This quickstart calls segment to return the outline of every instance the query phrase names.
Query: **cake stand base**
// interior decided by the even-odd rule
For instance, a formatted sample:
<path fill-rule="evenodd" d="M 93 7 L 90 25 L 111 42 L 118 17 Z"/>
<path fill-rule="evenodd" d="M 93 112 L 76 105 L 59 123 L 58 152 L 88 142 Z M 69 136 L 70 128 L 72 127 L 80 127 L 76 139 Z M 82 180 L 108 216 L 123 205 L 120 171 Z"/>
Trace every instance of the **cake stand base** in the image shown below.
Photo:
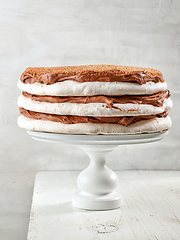
<path fill-rule="evenodd" d="M 89 210 L 109 210 L 119 208 L 123 204 L 122 200 L 122 196 L 117 192 L 114 191 L 114 192 L 100 196 L 96 195 L 90 195 L 82 191 L 78 191 L 80 192 L 75 193 L 72 198 L 72 205 L 78 208 Z"/>
<path fill-rule="evenodd" d="M 84 209 L 93 210 L 108 210 L 117 208 L 122 205 L 122 196 L 116 190 L 118 183 L 118 179 L 116 174 L 111 169 L 106 166 L 105 159 L 107 154 L 120 145 L 134 144 L 141 143 L 145 143 L 157 141 L 163 138 L 168 132 L 163 132 L 146 134 L 126 135 L 100 135 L 96 136 L 90 135 L 78 135 L 58 134 L 38 132 L 28 131 L 28 132 L 34 139 L 47 142 L 76 144 L 88 155 L 90 159 L 90 163 L 88 167 L 80 173 L 77 180 L 77 184 L 81 191 L 74 194 L 72 198 L 72 203 L 75 207 Z"/>

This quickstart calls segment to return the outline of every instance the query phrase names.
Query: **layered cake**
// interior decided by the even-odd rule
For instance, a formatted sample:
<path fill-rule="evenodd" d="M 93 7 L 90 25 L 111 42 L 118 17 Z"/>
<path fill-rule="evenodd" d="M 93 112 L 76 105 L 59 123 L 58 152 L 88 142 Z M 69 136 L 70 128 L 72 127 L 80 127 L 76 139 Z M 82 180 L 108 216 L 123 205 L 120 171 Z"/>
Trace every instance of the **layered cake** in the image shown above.
<path fill-rule="evenodd" d="M 86 66 L 43 67 L 31 67 L 26 69 L 22 74 L 18 83 L 18 87 L 22 90 L 22 94 L 18 100 L 20 115 L 18 119 L 18 125 L 22 128 L 35 131 L 68 134 L 90 134 L 94 135 L 103 134 L 136 134 L 158 132 L 168 130 L 171 126 L 171 120 L 167 113 L 172 107 L 172 102 L 170 98 L 170 93 L 160 71 L 154 69 L 114 65 L 88 65 Z"/>

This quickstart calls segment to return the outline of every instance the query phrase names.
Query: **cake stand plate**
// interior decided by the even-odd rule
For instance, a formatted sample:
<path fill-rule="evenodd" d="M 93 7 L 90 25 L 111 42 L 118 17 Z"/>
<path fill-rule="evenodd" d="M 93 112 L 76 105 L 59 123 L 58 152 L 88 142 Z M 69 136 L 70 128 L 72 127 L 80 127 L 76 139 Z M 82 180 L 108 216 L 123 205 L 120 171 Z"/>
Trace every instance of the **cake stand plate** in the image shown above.
<path fill-rule="evenodd" d="M 77 180 L 77 184 L 80 189 L 80 191 L 74 194 L 72 198 L 72 203 L 75 207 L 84 209 L 93 210 L 108 210 L 118 208 L 122 205 L 122 198 L 121 194 L 116 191 L 118 180 L 117 175 L 110 169 L 106 166 L 105 162 L 105 158 L 107 154 L 120 145 L 124 145 L 146 143 L 154 142 L 162 139 L 166 135 L 168 134 L 168 131 L 162 132 L 145 134 L 123 135 L 76 135 L 60 134 L 39 132 L 31 131 L 27 131 L 29 135 L 31 135 L 33 139 L 41 141 L 57 143 L 61 143 L 74 144 L 78 146 L 83 149 L 86 154 L 90 157 L 90 163 L 88 167 L 80 173 Z"/>

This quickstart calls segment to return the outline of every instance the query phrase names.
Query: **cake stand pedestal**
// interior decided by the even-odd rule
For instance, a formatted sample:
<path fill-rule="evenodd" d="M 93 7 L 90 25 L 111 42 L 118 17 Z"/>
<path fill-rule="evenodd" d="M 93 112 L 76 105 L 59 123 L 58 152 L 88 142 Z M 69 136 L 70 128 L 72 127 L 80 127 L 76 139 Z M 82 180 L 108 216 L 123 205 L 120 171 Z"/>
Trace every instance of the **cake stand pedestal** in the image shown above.
<path fill-rule="evenodd" d="M 39 132 L 32 131 L 28 131 L 28 134 L 32 136 L 32 138 L 41 141 L 57 143 L 63 143 L 74 144 L 78 146 L 83 149 L 90 159 L 90 163 L 88 167 L 80 173 L 77 180 L 77 184 L 80 189 L 80 191 L 74 194 L 72 198 L 72 205 L 78 208 L 92 210 L 108 210 L 118 208 L 122 205 L 122 197 L 120 193 L 116 192 L 116 188 L 118 183 L 118 179 L 115 173 L 105 165 L 105 158 L 107 154 L 120 145 L 127 145 L 132 144 L 147 143 L 157 141 L 163 138 L 169 131 L 163 132 L 146 134 L 126 135 L 96 135 L 98 136 L 90 135 L 78 135 L 58 134 Z"/>

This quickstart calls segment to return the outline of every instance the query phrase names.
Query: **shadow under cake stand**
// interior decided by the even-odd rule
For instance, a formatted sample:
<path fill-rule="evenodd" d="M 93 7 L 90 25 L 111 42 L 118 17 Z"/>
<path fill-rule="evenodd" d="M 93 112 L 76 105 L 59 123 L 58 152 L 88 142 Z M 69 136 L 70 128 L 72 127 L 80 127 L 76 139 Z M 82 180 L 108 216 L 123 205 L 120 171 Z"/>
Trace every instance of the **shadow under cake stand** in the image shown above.
<path fill-rule="evenodd" d="M 77 184 L 80 190 L 72 196 L 72 205 L 78 208 L 92 210 L 108 210 L 118 208 L 122 205 L 122 198 L 121 194 L 116 191 L 118 180 L 117 175 L 110 169 L 105 165 L 105 158 L 107 154 L 120 145 L 124 145 L 146 143 L 154 142 L 162 139 L 166 135 L 167 135 L 169 131 L 153 133 L 145 134 L 121 135 L 72 135 L 64 134 L 48 133 L 31 131 L 27 131 L 29 135 L 31 135 L 33 139 L 46 142 L 61 143 L 73 144 L 83 149 L 90 159 L 90 163 L 88 167 L 80 173 L 77 180 Z"/>

